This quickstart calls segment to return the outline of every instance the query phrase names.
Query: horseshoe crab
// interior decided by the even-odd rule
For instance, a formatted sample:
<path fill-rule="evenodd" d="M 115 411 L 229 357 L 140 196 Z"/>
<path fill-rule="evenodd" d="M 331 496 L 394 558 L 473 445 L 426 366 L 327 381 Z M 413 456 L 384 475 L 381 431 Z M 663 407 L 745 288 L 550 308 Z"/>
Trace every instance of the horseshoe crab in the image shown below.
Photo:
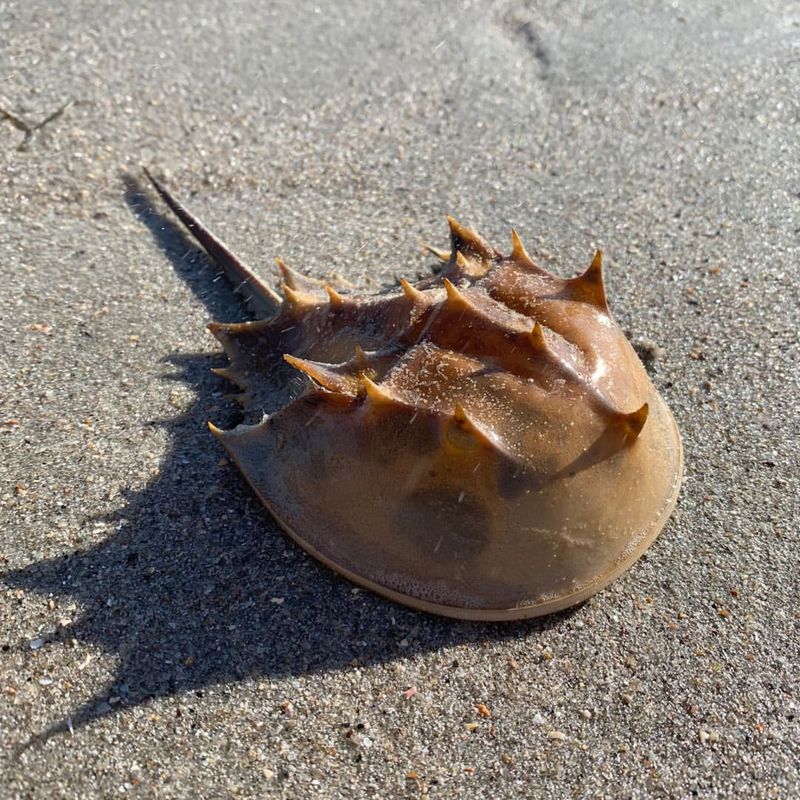
<path fill-rule="evenodd" d="M 301 275 L 278 260 L 282 298 L 248 268 L 149 173 L 155 190 L 247 299 L 259 321 L 209 325 L 231 361 L 219 374 L 241 387 L 244 408 L 259 409 L 271 378 L 288 363 L 304 378 L 293 399 L 282 409 L 229 431 L 209 427 L 260 498 L 291 537 L 311 555 L 354 582 L 402 604 L 446 616 L 480 620 L 511 620 L 547 614 L 585 600 L 633 564 L 659 533 L 676 503 L 682 472 L 682 447 L 676 423 L 608 309 L 599 250 L 582 276 L 563 280 L 535 264 L 513 230 L 511 254 L 503 255 L 475 232 L 449 218 L 451 252 L 432 251 L 443 261 L 440 274 L 413 284 L 401 279 L 399 288 L 366 297 Z"/>

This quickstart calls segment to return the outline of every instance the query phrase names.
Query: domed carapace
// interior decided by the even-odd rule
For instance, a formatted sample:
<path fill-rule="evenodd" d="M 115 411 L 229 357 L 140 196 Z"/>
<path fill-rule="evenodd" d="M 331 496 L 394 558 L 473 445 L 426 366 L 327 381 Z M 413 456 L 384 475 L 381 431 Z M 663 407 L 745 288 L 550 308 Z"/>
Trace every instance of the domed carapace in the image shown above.
<path fill-rule="evenodd" d="M 451 250 L 437 276 L 376 295 L 360 295 L 301 276 L 279 261 L 283 297 L 258 278 L 149 174 L 159 194 L 243 293 L 261 321 L 209 326 L 228 354 L 231 366 L 218 372 L 242 388 L 245 408 L 259 409 L 271 383 L 287 362 L 305 378 L 289 404 L 255 423 L 224 432 L 210 427 L 255 491 L 292 538 L 316 558 L 353 581 L 398 602 L 427 611 L 465 619 L 510 620 L 546 614 L 581 601 L 602 588 L 633 563 L 660 532 L 676 502 L 682 471 L 681 443 L 675 421 L 607 307 L 599 251 L 582 276 L 564 280 L 536 265 L 512 231 L 512 252 L 505 257 L 474 232 L 450 219 Z"/>

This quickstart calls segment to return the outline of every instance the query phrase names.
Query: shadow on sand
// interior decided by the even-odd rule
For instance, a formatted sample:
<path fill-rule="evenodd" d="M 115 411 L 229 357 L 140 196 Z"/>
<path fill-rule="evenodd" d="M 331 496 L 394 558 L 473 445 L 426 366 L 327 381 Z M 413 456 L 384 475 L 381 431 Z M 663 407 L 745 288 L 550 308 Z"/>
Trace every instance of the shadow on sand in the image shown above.
<path fill-rule="evenodd" d="M 152 423 L 167 426 L 171 443 L 158 477 L 142 490 L 128 496 L 126 507 L 110 521 L 115 532 L 93 549 L 34 564 L 1 576 L 6 584 L 42 594 L 72 597 L 83 611 L 74 624 L 49 636 L 44 647 L 60 647 L 73 638 L 118 655 L 119 666 L 115 681 L 102 687 L 69 717 L 28 741 L 22 749 L 126 707 L 164 696 L 255 676 L 280 677 L 369 665 L 461 643 L 523 637 L 555 625 L 571 612 L 520 623 L 482 624 L 453 621 L 411 611 L 352 586 L 315 562 L 285 537 L 233 467 L 220 464 L 223 453 L 205 428 L 209 415 L 233 423 L 232 404 L 219 407 L 222 383 L 208 368 L 225 364 L 222 356 L 212 360 L 206 355 L 177 355 L 164 360 L 178 369 L 173 377 L 191 386 L 197 398 L 193 407 L 176 419 Z M 241 307 L 223 280 L 217 280 L 208 260 L 172 221 L 155 208 L 138 183 L 125 176 L 126 203 L 162 249 L 176 271 L 217 320 L 242 319 Z M 112 707 L 107 701 L 111 694 L 121 699 Z"/>

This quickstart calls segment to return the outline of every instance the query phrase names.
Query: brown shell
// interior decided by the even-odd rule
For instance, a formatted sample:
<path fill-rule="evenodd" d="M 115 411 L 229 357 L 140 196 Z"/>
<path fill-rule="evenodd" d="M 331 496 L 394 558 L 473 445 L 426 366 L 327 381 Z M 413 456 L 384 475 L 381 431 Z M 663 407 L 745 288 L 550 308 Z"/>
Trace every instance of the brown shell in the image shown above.
<path fill-rule="evenodd" d="M 233 280 L 244 282 L 252 307 L 270 317 L 262 321 L 209 326 L 231 359 L 222 375 L 242 387 L 245 404 L 255 408 L 283 358 L 307 378 L 299 396 L 257 424 L 213 431 L 253 488 L 288 533 L 313 556 L 355 582 L 411 607 L 463 619 L 506 620 L 537 616 L 570 606 L 594 594 L 632 564 L 660 532 L 676 502 L 682 471 L 682 448 L 675 421 L 607 307 L 599 251 L 585 274 L 569 280 L 556 277 L 533 262 L 514 233 L 512 253 L 505 257 L 476 234 L 450 219 L 451 251 L 438 276 L 377 295 L 360 296 L 302 277 L 278 261 L 284 279 L 282 302 L 154 180 L 162 196 Z"/>

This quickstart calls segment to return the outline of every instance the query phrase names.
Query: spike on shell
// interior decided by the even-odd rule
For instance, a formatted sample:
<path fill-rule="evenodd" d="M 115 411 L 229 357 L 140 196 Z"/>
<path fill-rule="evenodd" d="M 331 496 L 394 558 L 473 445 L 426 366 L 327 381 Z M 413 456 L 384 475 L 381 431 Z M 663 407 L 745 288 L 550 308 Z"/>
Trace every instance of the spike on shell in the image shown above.
<path fill-rule="evenodd" d="M 345 372 L 338 370 L 330 365 L 296 357 L 288 353 L 283 356 L 284 360 L 296 369 L 309 377 L 316 384 L 330 391 L 346 394 L 352 393 L 353 378 Z"/>
<path fill-rule="evenodd" d="M 330 284 L 326 284 L 325 289 L 328 295 L 330 305 L 336 307 L 340 307 L 345 304 L 345 300 L 343 296 L 333 288 Z"/>
<path fill-rule="evenodd" d="M 401 278 L 399 282 L 405 296 L 415 304 L 421 301 L 424 297 L 423 293 L 417 289 L 410 283 L 405 278 Z"/>
<path fill-rule="evenodd" d="M 298 309 L 315 305 L 317 301 L 313 296 L 308 295 L 305 291 L 294 289 L 285 283 L 281 283 L 280 288 L 284 296 L 284 304 L 281 308 L 298 308 Z"/>
<path fill-rule="evenodd" d="M 512 228 L 511 234 L 512 240 L 512 251 L 509 258 L 521 264 L 526 264 L 532 261 L 531 260 L 517 232 Z"/>
<path fill-rule="evenodd" d="M 359 382 L 364 395 L 368 400 L 375 404 L 382 405 L 394 402 L 393 398 L 389 395 L 377 384 L 364 374 L 359 377 Z"/>
<path fill-rule="evenodd" d="M 452 217 L 447 217 L 451 239 L 451 258 L 455 259 L 458 253 L 468 256 L 473 255 L 481 259 L 490 260 L 495 259 L 499 254 L 483 238 L 474 231 L 460 224 Z"/>
<path fill-rule="evenodd" d="M 224 436 L 226 432 L 215 425 L 209 420 L 207 423 L 209 430 L 215 438 L 219 439 Z"/>
<path fill-rule="evenodd" d="M 535 349 L 542 351 L 547 350 L 547 344 L 543 327 L 537 320 L 530 334 L 531 341 Z"/>
<path fill-rule="evenodd" d="M 258 291 L 264 321 L 210 326 L 230 357 L 231 366 L 218 372 L 248 388 L 241 397 L 246 413 L 259 415 L 282 358 L 311 379 L 289 403 L 262 422 L 224 432 L 209 423 L 210 430 L 290 535 L 316 558 L 357 583 L 416 609 L 467 619 L 513 620 L 552 612 L 585 600 L 631 566 L 660 532 L 676 502 L 682 471 L 681 439 L 669 411 L 619 327 L 601 311 L 607 310 L 600 251 L 582 276 L 565 281 L 534 265 L 514 231 L 511 255 L 505 259 L 476 233 L 449 219 L 452 253 L 442 275 L 371 296 L 340 292 L 281 266 L 285 306 L 275 314 L 268 294 Z M 161 186 L 159 192 L 233 280 L 256 278 Z M 338 313 L 311 312 L 325 307 L 325 290 L 331 306 L 346 304 Z"/>
<path fill-rule="evenodd" d="M 471 265 L 469 261 L 462 251 L 456 253 L 455 263 L 461 270 L 465 272 L 470 269 Z"/>
<path fill-rule="evenodd" d="M 472 312 L 477 316 L 481 316 L 471 301 L 470 296 L 467 291 L 463 291 L 445 276 L 442 281 L 445 291 L 445 297 L 447 306 L 462 313 L 467 312 Z"/>
<path fill-rule="evenodd" d="M 326 286 L 325 282 L 309 277 L 292 268 L 284 261 L 280 257 L 276 257 L 274 263 L 282 279 L 282 282 L 298 292 L 314 295 L 315 294 L 319 295 L 321 290 Z"/>
<path fill-rule="evenodd" d="M 365 366 L 367 362 L 367 357 L 365 352 L 361 346 L 357 342 L 354 347 L 354 359 L 355 363 L 361 367 Z"/>
<path fill-rule="evenodd" d="M 469 421 L 462 407 L 457 403 L 451 420 L 446 424 L 444 440 L 449 450 L 459 454 L 469 453 L 477 447 L 480 441 L 475 428 Z"/>
<path fill-rule="evenodd" d="M 424 242 L 422 246 L 424 252 L 428 252 L 442 262 L 446 262 L 450 260 L 450 252 L 436 248 Z"/>
<path fill-rule="evenodd" d="M 470 305 L 465 295 L 447 278 L 443 278 L 443 283 L 446 293 L 446 297 L 448 302 L 457 307 L 468 308 Z"/>
<path fill-rule="evenodd" d="M 584 273 L 570 281 L 573 293 L 577 294 L 578 298 L 599 308 L 607 313 L 608 307 L 602 268 L 602 252 L 597 249 L 590 265 Z"/>

